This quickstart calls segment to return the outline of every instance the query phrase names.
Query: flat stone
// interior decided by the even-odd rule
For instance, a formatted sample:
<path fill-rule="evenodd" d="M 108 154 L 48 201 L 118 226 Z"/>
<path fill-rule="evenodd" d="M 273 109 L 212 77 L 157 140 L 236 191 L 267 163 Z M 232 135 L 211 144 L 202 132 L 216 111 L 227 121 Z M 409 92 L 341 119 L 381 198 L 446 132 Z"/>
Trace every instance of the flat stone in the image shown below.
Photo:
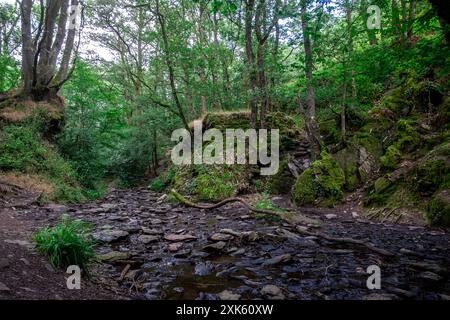
<path fill-rule="evenodd" d="M 177 242 L 169 244 L 168 249 L 171 252 L 175 252 L 179 250 L 184 244 L 183 242 Z"/>
<path fill-rule="evenodd" d="M 149 223 L 153 225 L 155 225 L 162 224 L 162 220 L 160 219 L 149 219 Z"/>
<path fill-rule="evenodd" d="M 265 261 L 262 265 L 265 266 L 275 265 L 277 264 L 284 263 L 290 261 L 292 257 L 291 256 L 290 254 L 285 254 L 277 256 Z"/>
<path fill-rule="evenodd" d="M 24 240 L 13 240 L 7 239 L 3 241 L 10 244 L 14 244 L 29 248 L 30 249 L 34 248 L 36 246 L 28 241 Z"/>
<path fill-rule="evenodd" d="M 93 234 L 93 238 L 96 240 L 109 243 L 115 242 L 121 240 L 125 238 L 129 235 L 129 232 L 121 230 L 103 230 L 103 231 L 96 233 Z"/>
<path fill-rule="evenodd" d="M 223 234 L 227 234 L 231 235 L 235 237 L 240 237 L 242 234 L 240 232 L 232 230 L 233 229 L 220 229 L 219 232 Z"/>
<path fill-rule="evenodd" d="M 233 236 L 228 234 L 219 233 L 215 233 L 209 238 L 213 241 L 227 241 L 233 239 Z"/>
<path fill-rule="evenodd" d="M 236 294 L 230 291 L 226 290 L 224 290 L 218 294 L 219 299 L 222 300 L 239 300 L 241 296 L 240 294 Z"/>
<path fill-rule="evenodd" d="M 4 258 L 0 258 L 0 270 L 3 269 L 8 268 L 10 264 L 8 259 Z"/>
<path fill-rule="evenodd" d="M 220 241 L 213 244 L 208 245 L 203 248 L 203 250 L 208 251 L 220 251 L 224 249 L 227 244 L 226 242 Z"/>
<path fill-rule="evenodd" d="M 126 252 L 112 251 L 111 252 L 103 254 L 97 256 L 100 261 L 109 262 L 113 262 L 122 260 L 126 260 L 130 258 L 130 254 Z"/>
<path fill-rule="evenodd" d="M 325 218 L 329 220 L 337 218 L 337 215 L 335 214 L 326 214 L 325 217 L 327 217 Z"/>
<path fill-rule="evenodd" d="M 428 271 L 426 271 L 419 274 L 419 278 L 426 280 L 437 282 L 443 279 L 442 278 L 442 277 L 435 273 Z"/>
<path fill-rule="evenodd" d="M 7 287 L 4 283 L 0 282 L 0 292 L 5 292 L 9 293 L 11 290 L 11 289 Z"/>
<path fill-rule="evenodd" d="M 197 237 L 193 235 L 187 234 L 182 235 L 178 234 L 167 234 L 169 235 L 165 235 L 164 238 L 165 240 L 173 242 L 177 242 L 192 241 L 197 239 Z"/>
<path fill-rule="evenodd" d="M 272 300 L 281 300 L 285 299 L 285 297 L 282 291 L 278 286 L 272 285 L 265 285 L 261 290 L 261 294 L 265 297 Z"/>
<path fill-rule="evenodd" d="M 379 293 L 371 293 L 371 294 L 363 296 L 362 299 L 363 300 L 395 300 L 399 298 L 397 296 L 393 294 Z"/>
<path fill-rule="evenodd" d="M 146 228 L 148 227 L 143 227 L 141 228 L 143 233 L 153 235 L 158 235 L 164 233 L 161 231 L 156 229 Z"/>
<path fill-rule="evenodd" d="M 158 236 L 148 235 L 141 235 L 138 237 L 138 241 L 140 241 L 142 243 L 147 244 L 158 241 L 159 239 L 159 237 Z"/>
<path fill-rule="evenodd" d="M 250 242 L 257 241 L 259 238 L 259 236 L 257 232 L 253 231 L 244 231 L 246 232 L 242 232 L 242 234 L 247 240 L 252 241 Z"/>

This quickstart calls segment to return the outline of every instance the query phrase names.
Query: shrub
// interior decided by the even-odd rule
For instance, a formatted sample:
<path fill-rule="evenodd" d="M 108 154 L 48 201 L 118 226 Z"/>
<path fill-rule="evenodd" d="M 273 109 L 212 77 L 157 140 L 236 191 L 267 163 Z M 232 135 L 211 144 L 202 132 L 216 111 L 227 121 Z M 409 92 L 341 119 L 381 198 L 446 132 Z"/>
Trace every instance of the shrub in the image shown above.
<path fill-rule="evenodd" d="M 64 268 L 70 265 L 77 265 L 86 272 L 88 263 L 94 256 L 94 252 L 92 246 L 92 240 L 90 235 L 91 225 L 80 220 L 71 220 L 68 215 L 63 215 L 59 224 L 51 228 L 45 228 L 36 232 L 35 236 L 35 240 L 37 244 L 37 249 L 48 257 L 53 266 L 60 268 Z"/>
<path fill-rule="evenodd" d="M 165 188 L 165 184 L 162 180 L 161 178 L 155 178 L 151 183 L 149 187 L 151 191 L 158 192 L 162 192 Z"/>

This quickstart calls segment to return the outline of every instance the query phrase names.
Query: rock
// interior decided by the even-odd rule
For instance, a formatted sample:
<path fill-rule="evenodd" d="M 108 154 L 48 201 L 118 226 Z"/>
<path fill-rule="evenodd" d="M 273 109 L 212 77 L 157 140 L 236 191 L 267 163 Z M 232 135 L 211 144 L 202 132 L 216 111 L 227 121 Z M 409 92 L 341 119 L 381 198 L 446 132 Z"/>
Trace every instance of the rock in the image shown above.
<path fill-rule="evenodd" d="M 326 214 L 325 217 L 327 217 L 325 218 L 329 220 L 337 218 L 337 215 L 335 214 Z"/>
<path fill-rule="evenodd" d="M 29 249 L 31 249 L 35 247 L 36 246 L 28 241 L 24 240 L 13 240 L 7 239 L 3 241 L 10 244 L 16 244 L 25 247 Z"/>
<path fill-rule="evenodd" d="M 213 241 L 227 241 L 233 239 L 233 236 L 228 234 L 216 233 L 209 238 Z"/>
<path fill-rule="evenodd" d="M 363 296 L 362 299 L 363 300 L 395 300 L 399 298 L 397 296 L 393 294 L 381 293 L 371 293 L 371 294 Z"/>
<path fill-rule="evenodd" d="M 184 244 L 183 242 L 177 242 L 169 244 L 168 249 L 171 252 L 175 252 L 179 250 Z"/>
<path fill-rule="evenodd" d="M 407 264 L 413 267 L 422 269 L 434 272 L 435 273 L 445 273 L 446 271 L 446 269 L 438 265 L 439 264 L 424 262 L 410 262 Z"/>
<path fill-rule="evenodd" d="M 242 232 L 242 234 L 247 240 L 252 241 L 250 242 L 257 241 L 259 238 L 259 236 L 257 232 L 253 231 L 244 231 L 246 232 Z"/>
<path fill-rule="evenodd" d="M 162 220 L 158 219 L 149 219 L 149 223 L 153 225 L 155 225 L 162 224 Z"/>
<path fill-rule="evenodd" d="M 138 241 L 140 241 L 142 243 L 147 244 L 158 241 L 159 239 L 159 237 L 158 236 L 146 235 L 141 235 L 138 237 Z"/>
<path fill-rule="evenodd" d="M 196 240 L 197 238 L 196 236 L 188 234 L 183 235 L 177 234 L 169 234 L 164 236 L 164 239 L 168 241 L 175 242 L 184 242 Z"/>
<path fill-rule="evenodd" d="M 435 273 L 429 271 L 425 271 L 425 272 L 420 273 L 418 277 L 425 280 L 437 282 L 443 279 L 442 278 L 442 277 Z"/>
<path fill-rule="evenodd" d="M 103 211 L 109 211 L 117 208 L 117 204 L 105 203 L 104 203 L 99 206 L 104 209 L 106 209 Z"/>
<path fill-rule="evenodd" d="M 115 242 L 121 240 L 125 238 L 129 235 L 129 232 L 121 230 L 103 230 L 103 231 L 96 233 L 93 234 L 93 238 L 98 241 L 109 243 Z"/>
<path fill-rule="evenodd" d="M 354 211 L 351 213 L 353 218 L 358 218 L 359 216 L 359 214 L 355 211 Z"/>
<path fill-rule="evenodd" d="M 272 285 L 265 285 L 261 290 L 261 294 L 266 298 L 273 300 L 283 300 L 286 298 L 285 297 L 282 291 L 278 286 Z"/>
<path fill-rule="evenodd" d="M 233 236 L 236 237 L 240 237 L 242 234 L 240 232 L 232 230 L 233 229 L 220 229 L 219 232 L 224 234 L 228 234 Z"/>
<path fill-rule="evenodd" d="M 204 247 L 203 246 L 203 250 L 210 252 L 218 251 L 222 251 L 225 247 L 227 244 L 226 242 L 220 241 L 213 244 L 208 245 Z"/>
<path fill-rule="evenodd" d="M 265 261 L 262 265 L 265 266 L 275 265 L 280 263 L 284 263 L 290 261 L 292 257 L 291 256 L 290 254 L 285 254 L 277 256 Z"/>
<path fill-rule="evenodd" d="M 216 273 L 216 277 L 221 278 L 223 278 L 228 276 L 237 271 L 238 271 L 238 267 L 234 266 L 222 271 Z"/>
<path fill-rule="evenodd" d="M 154 229 L 152 229 L 145 227 L 143 227 L 141 228 L 143 233 L 153 235 L 158 235 L 163 233 L 162 231 Z"/>
<path fill-rule="evenodd" d="M 242 255 L 247 251 L 243 248 L 242 248 L 238 250 L 233 252 L 232 254 L 231 252 L 231 256 L 237 256 Z"/>
<path fill-rule="evenodd" d="M 97 256 L 100 261 L 109 262 L 113 262 L 122 260 L 126 260 L 130 258 L 130 254 L 126 252 L 112 251 L 111 252 L 103 254 Z"/>
<path fill-rule="evenodd" d="M 10 264 L 8 259 L 4 258 L 0 258 L 0 270 L 3 269 L 4 269 L 8 268 Z"/>
<path fill-rule="evenodd" d="M 174 255 L 175 258 L 179 258 L 183 259 L 188 257 L 190 254 L 191 253 L 191 249 L 187 248 L 189 249 L 182 250 L 178 252 L 177 251 Z"/>
<path fill-rule="evenodd" d="M 8 293 L 12 290 L 11 289 L 7 287 L 4 283 L 0 282 L 0 292 L 4 292 Z"/>
<path fill-rule="evenodd" d="M 213 271 L 214 267 L 209 261 L 205 263 L 201 262 L 196 264 L 195 267 L 195 275 L 201 276 L 205 276 L 210 275 Z"/>
<path fill-rule="evenodd" d="M 233 293 L 233 292 L 226 290 L 224 290 L 218 294 L 219 299 L 222 300 L 239 300 L 241 296 L 241 295 Z"/>

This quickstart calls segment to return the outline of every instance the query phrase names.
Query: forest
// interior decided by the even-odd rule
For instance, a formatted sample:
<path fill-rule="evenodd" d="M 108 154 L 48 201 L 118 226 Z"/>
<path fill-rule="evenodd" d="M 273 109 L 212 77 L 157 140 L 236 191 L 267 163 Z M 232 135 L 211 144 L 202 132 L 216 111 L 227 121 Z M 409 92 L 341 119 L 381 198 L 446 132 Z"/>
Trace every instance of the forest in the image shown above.
<path fill-rule="evenodd" d="M 294 300 L 361 300 L 450 300 L 450 85 L 450 3 L 435 0 L 0 0 L 0 253 L 0 299 L 61 299 L 234 300 L 245 299 Z M 190 143 L 183 150 L 184 160 L 173 161 L 182 137 L 195 139 L 197 133 L 203 136 L 202 147 Z M 81 274 L 81 290 L 70 290 L 66 269 L 77 265 Z M 370 284 L 369 276 L 381 270 L 382 280 Z M 242 134 L 241 140 L 227 139 L 229 133 Z M 27 272 L 43 279 L 26 279 Z"/>

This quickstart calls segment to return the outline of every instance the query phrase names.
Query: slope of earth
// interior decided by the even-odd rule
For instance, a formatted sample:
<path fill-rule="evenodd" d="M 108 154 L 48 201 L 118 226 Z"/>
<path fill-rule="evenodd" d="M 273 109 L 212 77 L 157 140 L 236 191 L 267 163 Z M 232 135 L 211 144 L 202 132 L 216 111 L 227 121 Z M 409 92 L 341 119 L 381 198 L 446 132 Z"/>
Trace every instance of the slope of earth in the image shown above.
<path fill-rule="evenodd" d="M 338 211 L 333 213 L 316 211 L 306 214 L 323 221 L 319 231 L 338 237 L 349 237 L 373 243 L 380 248 L 393 252 L 396 256 L 388 257 L 370 251 L 364 247 L 344 245 L 311 236 L 304 236 L 291 226 L 282 222 L 258 218 L 244 209 L 232 205 L 209 211 L 183 207 L 165 202 L 164 196 L 144 189 L 115 190 L 102 200 L 92 203 L 67 207 L 55 206 L 42 207 L 31 206 L 7 213 L 22 227 L 14 227 L 16 233 L 38 226 L 56 224 L 62 212 L 68 212 L 71 216 L 92 222 L 95 228 L 94 236 L 99 242 L 96 249 L 104 263 L 97 267 L 97 282 L 133 299 L 368 299 L 450 299 L 450 282 L 448 268 L 450 260 L 449 247 L 450 233 L 443 231 L 414 226 L 377 223 L 345 215 Z M 375 264 L 381 268 L 381 290 L 368 290 L 366 268 Z M 8 235 L 12 228 L 1 229 L 2 246 L 6 245 L 4 239 L 24 239 L 25 235 Z M 45 264 L 41 263 L 21 269 L 31 275 L 40 274 Z M 14 295 L 25 284 L 5 282 Z M 62 298 L 72 298 L 60 287 L 51 289 Z M 91 292 L 87 288 L 78 294 L 89 296 Z M 102 298 L 100 293 L 90 297 Z M 313 233 L 316 228 L 308 227 Z M 20 279 L 27 277 L 17 274 Z"/>

